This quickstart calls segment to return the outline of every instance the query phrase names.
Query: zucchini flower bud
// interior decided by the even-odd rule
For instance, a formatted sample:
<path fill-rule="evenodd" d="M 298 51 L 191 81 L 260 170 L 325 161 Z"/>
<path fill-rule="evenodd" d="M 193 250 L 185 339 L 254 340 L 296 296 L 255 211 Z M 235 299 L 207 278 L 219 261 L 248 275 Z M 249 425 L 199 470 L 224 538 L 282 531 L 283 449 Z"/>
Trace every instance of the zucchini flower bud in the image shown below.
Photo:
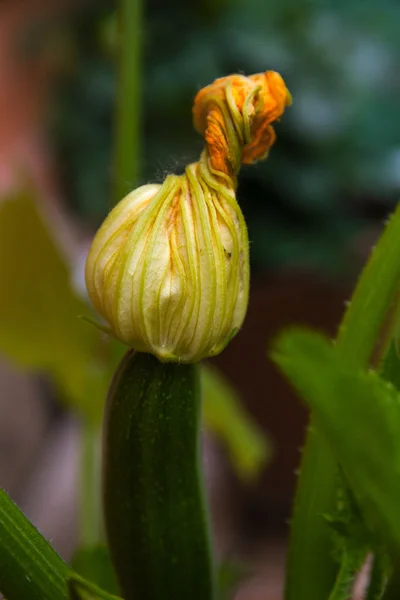
<path fill-rule="evenodd" d="M 114 336 L 138 351 L 153 353 L 162 361 L 193 362 L 220 353 L 242 324 L 247 310 L 249 283 L 249 256 L 247 230 L 242 213 L 235 197 L 236 178 L 241 162 L 251 162 L 265 156 L 275 137 L 270 123 L 281 115 L 290 98 L 279 74 L 269 72 L 251 77 L 235 76 L 223 78 L 199 92 L 195 100 L 194 111 L 194 126 L 205 136 L 206 146 L 198 162 L 189 165 L 182 176 L 169 175 L 162 185 L 145 185 L 132 192 L 113 209 L 95 236 L 86 264 L 86 283 L 90 297 L 96 309 L 108 323 Z"/>

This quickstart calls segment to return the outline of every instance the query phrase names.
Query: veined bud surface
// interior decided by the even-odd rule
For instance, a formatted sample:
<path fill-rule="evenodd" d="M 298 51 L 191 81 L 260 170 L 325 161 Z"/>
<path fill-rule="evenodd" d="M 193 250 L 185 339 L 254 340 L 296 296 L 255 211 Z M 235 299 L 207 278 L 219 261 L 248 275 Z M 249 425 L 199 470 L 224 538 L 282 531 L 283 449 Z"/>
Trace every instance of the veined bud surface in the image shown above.
<path fill-rule="evenodd" d="M 249 274 L 247 230 L 239 207 L 232 192 L 217 193 L 198 182 L 197 165 L 189 165 L 184 176 L 169 176 L 162 186 L 148 185 L 137 189 L 116 206 L 97 233 L 88 257 L 86 269 L 87 286 L 94 306 L 109 324 L 115 336 L 136 350 L 153 353 L 162 360 L 190 362 L 219 353 L 242 323 L 247 307 Z"/>
<path fill-rule="evenodd" d="M 163 361 L 192 362 L 219 354 L 242 325 L 247 309 L 249 285 L 249 256 L 247 230 L 242 213 L 235 197 L 236 177 L 241 162 L 251 162 L 265 155 L 275 138 L 270 123 L 280 116 L 290 100 L 280 75 L 269 72 L 251 77 L 235 76 L 220 79 L 200 92 L 195 100 L 194 113 L 195 126 L 206 138 L 206 146 L 198 162 L 188 166 L 184 175 L 167 177 L 162 185 L 145 185 L 132 192 L 113 209 L 95 236 L 86 264 L 86 283 L 90 297 L 96 309 L 108 323 L 113 335 L 136 350 L 153 354 Z"/>

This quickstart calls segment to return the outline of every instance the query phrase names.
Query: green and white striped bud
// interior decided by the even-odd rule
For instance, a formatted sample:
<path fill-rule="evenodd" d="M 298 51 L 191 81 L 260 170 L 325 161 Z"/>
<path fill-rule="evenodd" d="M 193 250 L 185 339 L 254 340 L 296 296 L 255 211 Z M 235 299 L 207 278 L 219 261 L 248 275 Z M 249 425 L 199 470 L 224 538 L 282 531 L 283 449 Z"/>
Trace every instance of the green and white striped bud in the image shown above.
<path fill-rule="evenodd" d="M 89 295 L 97 311 L 107 322 L 114 336 L 138 351 L 152 353 L 162 361 L 189 363 L 220 353 L 242 324 L 247 309 L 249 281 L 249 263 L 247 229 L 233 189 L 212 175 L 208 169 L 205 154 L 199 163 L 189 165 L 183 176 L 169 175 L 162 185 L 145 185 L 132 192 L 113 209 L 95 236 L 86 264 L 86 282 Z"/>

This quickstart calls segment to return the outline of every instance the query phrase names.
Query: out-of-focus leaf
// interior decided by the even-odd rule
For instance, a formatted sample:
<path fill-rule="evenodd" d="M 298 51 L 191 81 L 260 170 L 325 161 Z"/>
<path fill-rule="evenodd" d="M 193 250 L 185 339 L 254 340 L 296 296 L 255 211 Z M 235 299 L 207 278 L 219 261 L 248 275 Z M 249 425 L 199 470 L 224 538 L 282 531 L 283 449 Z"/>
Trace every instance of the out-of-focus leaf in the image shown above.
<path fill-rule="evenodd" d="M 266 435 L 257 425 L 245 411 L 241 404 L 238 394 L 223 376 L 207 365 L 202 367 L 203 411 L 203 417 L 206 425 L 215 433 L 225 446 L 234 467 L 239 477 L 247 482 L 256 477 L 271 455 L 271 445 Z"/>
<path fill-rule="evenodd" d="M 334 347 L 323 337 L 313 332 L 295 329 L 283 333 L 276 342 L 273 356 L 275 361 L 314 412 L 344 471 L 345 475 L 360 506 L 369 528 L 377 538 L 385 543 L 392 555 L 398 560 L 400 556 L 400 517 L 399 513 L 400 489 L 400 395 L 393 385 L 380 378 L 376 373 L 355 372 L 350 370 L 335 351 Z"/>
<path fill-rule="evenodd" d="M 67 264 L 51 235 L 49 228 L 40 215 L 34 201 L 33 192 L 22 191 L 0 202 L 0 351 L 19 366 L 49 373 L 65 399 L 76 407 L 90 419 L 99 420 L 102 410 L 101 399 L 104 395 L 110 373 L 105 367 L 108 363 L 108 341 L 104 342 L 100 333 L 78 317 L 90 313 L 88 307 L 77 297 L 72 289 Z"/>
<path fill-rule="evenodd" d="M 73 570 L 86 579 L 91 581 L 105 591 L 112 594 L 118 594 L 119 592 L 115 573 L 107 547 L 104 545 L 98 545 L 88 548 L 82 548 L 75 553 L 72 562 Z"/>
<path fill-rule="evenodd" d="M 62 364 L 68 363 L 71 375 L 67 391 L 75 395 L 82 386 L 82 367 L 93 347 L 93 335 L 87 333 L 87 326 L 77 318 L 86 311 L 86 307 L 76 297 L 71 288 L 67 266 L 39 215 L 31 194 L 23 192 L 0 203 L 0 279 L 1 283 L 0 302 L 0 347 L 5 353 L 22 366 L 48 370 L 58 373 Z"/>

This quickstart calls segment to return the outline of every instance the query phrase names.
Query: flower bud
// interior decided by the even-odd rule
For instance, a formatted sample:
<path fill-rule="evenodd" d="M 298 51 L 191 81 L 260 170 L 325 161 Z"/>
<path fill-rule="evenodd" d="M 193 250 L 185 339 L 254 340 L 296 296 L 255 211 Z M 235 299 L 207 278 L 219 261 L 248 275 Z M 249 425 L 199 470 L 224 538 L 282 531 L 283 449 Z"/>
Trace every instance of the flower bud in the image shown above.
<path fill-rule="evenodd" d="M 242 324 L 247 307 L 249 272 L 247 231 L 241 211 L 232 192 L 209 189 L 199 179 L 198 164 L 188 166 L 184 176 L 168 176 L 162 186 L 150 185 L 141 187 L 129 195 L 114 208 L 96 235 L 87 260 L 86 279 L 89 294 L 96 309 L 109 324 L 115 336 L 136 350 L 155 354 L 162 361 L 194 362 L 219 353 Z"/>
<path fill-rule="evenodd" d="M 250 164 L 267 156 L 269 150 L 275 141 L 275 133 L 271 123 L 280 118 L 286 106 L 290 105 L 292 101 L 291 96 L 282 78 L 277 72 L 269 71 L 247 77 L 240 75 L 232 75 L 218 79 L 212 84 L 200 90 L 195 99 L 193 110 L 194 126 L 205 138 L 211 165 L 217 171 L 236 175 L 241 164 Z"/>
<path fill-rule="evenodd" d="M 235 196 L 236 179 L 241 163 L 251 163 L 265 156 L 276 138 L 271 123 L 279 118 L 290 101 L 290 96 L 280 75 L 272 71 L 249 77 L 235 75 L 219 79 L 199 92 L 195 100 L 193 114 L 195 127 L 204 136 L 206 144 L 199 161 L 188 166 L 183 176 L 169 175 L 162 185 L 145 185 L 132 192 L 113 209 L 96 235 L 88 256 L 86 267 L 86 285 L 94 306 L 108 323 L 114 336 L 137 350 L 154 354 L 162 361 L 193 362 L 218 354 L 242 325 L 247 308 L 249 283 L 249 260 L 247 229 Z"/>

